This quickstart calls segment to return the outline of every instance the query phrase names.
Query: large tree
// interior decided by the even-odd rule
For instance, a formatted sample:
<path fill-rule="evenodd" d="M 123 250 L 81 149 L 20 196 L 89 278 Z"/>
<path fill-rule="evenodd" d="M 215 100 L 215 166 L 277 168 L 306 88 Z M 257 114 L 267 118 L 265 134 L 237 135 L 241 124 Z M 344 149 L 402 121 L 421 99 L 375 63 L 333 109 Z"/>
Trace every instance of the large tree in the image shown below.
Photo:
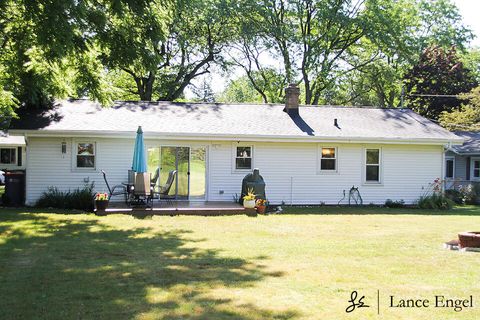
<path fill-rule="evenodd" d="M 468 92 L 478 85 L 477 81 L 469 69 L 464 67 L 456 52 L 455 47 L 445 50 L 438 46 L 433 46 L 424 50 L 417 63 L 409 70 L 405 76 L 406 105 L 420 114 L 428 118 L 436 120 L 442 112 L 455 110 L 461 105 L 461 101 L 457 97 L 459 94 Z"/>
<path fill-rule="evenodd" d="M 401 104 L 402 80 L 404 75 L 413 64 L 417 61 L 420 54 L 425 48 L 433 44 L 444 48 L 448 48 L 454 45 L 461 51 L 466 51 L 465 45 L 472 37 L 472 33 L 462 23 L 461 15 L 455 5 L 449 0 L 432 1 L 428 0 L 415 1 L 409 0 L 401 0 L 384 3 L 385 8 L 390 12 L 391 18 L 389 24 L 378 30 L 376 36 L 361 39 L 361 52 L 355 51 L 351 59 L 361 59 L 362 52 L 367 52 L 367 59 L 374 52 L 378 53 L 373 61 L 347 75 L 339 86 L 339 93 L 343 95 L 340 100 L 348 103 L 374 105 L 385 107 L 395 107 Z"/>
<path fill-rule="evenodd" d="M 107 20 L 112 17 L 119 17 L 124 14 L 133 12 L 137 15 L 142 16 L 146 9 L 146 1 L 117 0 L 113 2 L 105 1 L 47 0 L 6 0 L 0 2 L 0 99 L 2 103 L 0 108 L 4 119 L 13 117 L 13 107 L 34 108 L 48 107 L 55 98 L 88 96 L 107 104 L 111 99 L 111 84 L 106 81 L 106 70 L 100 59 L 101 51 L 97 37 L 100 31 L 105 29 Z"/>
<path fill-rule="evenodd" d="M 434 41 L 448 47 L 454 44 L 461 48 L 471 37 L 471 32 L 462 25 L 458 9 L 448 0 L 431 1 L 399 0 L 265 0 L 252 2 L 245 6 L 244 22 L 239 25 L 238 38 L 229 54 L 234 64 L 241 67 L 263 99 L 267 100 L 259 82 L 268 79 L 266 72 L 274 68 L 283 76 L 283 83 L 296 82 L 302 84 L 303 99 L 306 104 L 316 104 L 320 102 L 339 103 L 372 104 L 383 106 L 399 105 L 402 82 L 402 77 L 406 69 L 413 64 L 422 50 Z M 281 98 L 284 92 L 280 89 L 277 93 Z"/>
<path fill-rule="evenodd" d="M 174 100 L 181 97 L 186 87 L 196 78 L 210 72 L 211 63 L 223 64 L 219 54 L 231 37 L 234 3 L 229 0 L 212 0 L 208 1 L 196 0 L 189 1 L 177 0 L 172 8 L 167 8 L 158 2 L 151 2 L 147 17 L 141 19 L 135 14 L 120 17 L 109 21 L 105 30 L 100 33 L 99 38 L 104 53 L 103 58 L 105 65 L 116 72 L 122 71 L 125 75 L 117 75 L 115 84 L 128 94 L 132 94 L 141 100 Z"/>

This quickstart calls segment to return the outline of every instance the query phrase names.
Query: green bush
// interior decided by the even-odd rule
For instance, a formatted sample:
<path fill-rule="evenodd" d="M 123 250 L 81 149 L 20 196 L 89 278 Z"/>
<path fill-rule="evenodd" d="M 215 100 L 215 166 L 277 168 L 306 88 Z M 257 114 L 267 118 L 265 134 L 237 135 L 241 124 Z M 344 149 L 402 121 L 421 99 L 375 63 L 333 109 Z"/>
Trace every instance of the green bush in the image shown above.
<path fill-rule="evenodd" d="M 396 200 L 396 201 L 389 199 L 387 199 L 384 205 L 385 207 L 392 208 L 401 208 L 405 207 L 405 203 L 404 200 Z"/>
<path fill-rule="evenodd" d="M 477 183 L 473 183 L 471 193 L 469 199 L 467 200 L 468 204 L 479 204 L 480 202 L 480 184 L 476 182 Z"/>
<path fill-rule="evenodd" d="M 424 209 L 431 209 L 448 210 L 452 208 L 455 204 L 455 202 L 450 199 L 443 194 L 439 193 L 434 193 L 431 195 L 425 196 L 421 196 L 418 201 L 417 203 L 419 208 Z"/>
<path fill-rule="evenodd" d="M 94 185 L 93 183 L 88 185 L 85 185 L 82 189 L 78 188 L 72 191 L 60 191 L 55 187 L 49 187 L 47 191 L 43 193 L 37 202 L 35 207 L 44 208 L 74 209 L 77 209 L 92 212 L 93 210 L 93 201 L 94 195 L 93 191 Z"/>
<path fill-rule="evenodd" d="M 446 197 L 451 200 L 457 204 L 461 205 L 465 204 L 466 195 L 459 190 L 454 189 L 450 189 L 445 191 L 445 197 Z"/>

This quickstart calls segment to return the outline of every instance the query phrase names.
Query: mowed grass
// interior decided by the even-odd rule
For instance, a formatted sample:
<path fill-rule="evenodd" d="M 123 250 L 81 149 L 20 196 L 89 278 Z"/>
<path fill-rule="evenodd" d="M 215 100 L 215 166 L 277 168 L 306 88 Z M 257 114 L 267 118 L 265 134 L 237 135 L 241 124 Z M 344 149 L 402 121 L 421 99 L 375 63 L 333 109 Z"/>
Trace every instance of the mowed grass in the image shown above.
<path fill-rule="evenodd" d="M 287 208 L 283 214 L 250 218 L 243 216 L 210 217 L 188 216 L 156 216 L 150 219 L 137 219 L 127 215 L 99 217 L 89 214 L 61 214 L 9 209 L 0 209 L 0 307 L 2 319 L 478 319 L 480 314 L 480 253 L 462 253 L 442 249 L 442 243 L 455 238 L 459 231 L 480 230 L 480 210 L 475 207 L 460 208 L 447 212 L 435 212 L 408 209 L 352 208 L 321 208 Z M 456 312 L 451 309 L 393 309 L 388 307 L 390 294 L 400 298 L 432 298 L 436 294 L 459 298 L 474 296 L 474 308 Z M 345 313 L 351 291 L 356 289 L 370 307 Z M 376 291 L 380 289 L 380 315 L 377 315 Z"/>

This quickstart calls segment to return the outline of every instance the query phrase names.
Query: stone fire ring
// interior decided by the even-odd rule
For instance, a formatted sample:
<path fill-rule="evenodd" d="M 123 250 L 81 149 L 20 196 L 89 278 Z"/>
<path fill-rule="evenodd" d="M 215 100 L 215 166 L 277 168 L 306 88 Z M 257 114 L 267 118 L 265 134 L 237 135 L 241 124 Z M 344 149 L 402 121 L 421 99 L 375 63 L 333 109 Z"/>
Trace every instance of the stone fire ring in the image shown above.
<path fill-rule="evenodd" d="M 480 232 L 462 232 L 458 234 L 460 248 L 465 248 L 467 247 L 480 248 Z"/>

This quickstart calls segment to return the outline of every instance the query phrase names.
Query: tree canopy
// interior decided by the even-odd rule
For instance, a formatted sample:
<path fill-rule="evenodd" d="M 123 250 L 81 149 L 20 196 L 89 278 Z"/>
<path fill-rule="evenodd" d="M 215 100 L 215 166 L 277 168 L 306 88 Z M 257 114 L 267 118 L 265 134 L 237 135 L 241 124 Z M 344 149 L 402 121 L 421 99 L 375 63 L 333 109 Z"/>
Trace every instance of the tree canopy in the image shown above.
<path fill-rule="evenodd" d="M 113 1 L 101 0 L 5 0 L 0 3 L 0 113 L 4 120 L 14 116 L 15 108 L 48 108 L 54 99 L 88 97 L 108 106 L 115 99 L 142 100 L 185 100 L 185 90 L 190 87 L 199 100 L 213 100 L 213 94 L 203 78 L 214 69 L 221 70 L 226 75 L 236 74 L 237 79 L 232 79 L 224 93 L 217 95 L 217 99 L 232 102 L 284 102 L 284 87 L 293 82 L 299 84 L 302 90 L 302 102 L 306 104 L 370 104 L 386 107 L 399 105 L 404 79 L 410 79 L 406 85 L 409 93 L 420 85 L 408 87 L 414 77 L 413 68 L 423 62 L 421 54 L 427 48 L 436 47 L 444 49 L 454 46 L 476 80 L 480 77 L 478 51 L 467 49 L 472 34 L 463 24 L 458 10 L 451 0 L 177 0 L 117 0 Z M 443 87 L 435 92 L 448 93 L 471 89 L 471 85 L 463 85 L 461 90 Z M 453 108 L 448 106 L 433 115 Z M 471 81 L 470 76 L 457 81 Z M 428 77 L 428 73 L 417 75 Z"/>
<path fill-rule="evenodd" d="M 415 111 L 428 118 L 436 120 L 442 112 L 455 110 L 460 106 L 461 102 L 457 95 L 468 92 L 478 85 L 474 75 L 468 69 L 464 67 L 457 54 L 455 47 L 445 50 L 440 47 L 428 47 L 422 54 L 419 60 L 407 73 L 405 77 L 407 105 Z"/>
<path fill-rule="evenodd" d="M 460 94 L 460 98 L 463 102 L 460 108 L 454 110 L 450 112 L 444 111 L 441 114 L 439 119 L 441 125 L 450 130 L 467 131 L 480 131 L 480 85 L 467 93 Z"/>

